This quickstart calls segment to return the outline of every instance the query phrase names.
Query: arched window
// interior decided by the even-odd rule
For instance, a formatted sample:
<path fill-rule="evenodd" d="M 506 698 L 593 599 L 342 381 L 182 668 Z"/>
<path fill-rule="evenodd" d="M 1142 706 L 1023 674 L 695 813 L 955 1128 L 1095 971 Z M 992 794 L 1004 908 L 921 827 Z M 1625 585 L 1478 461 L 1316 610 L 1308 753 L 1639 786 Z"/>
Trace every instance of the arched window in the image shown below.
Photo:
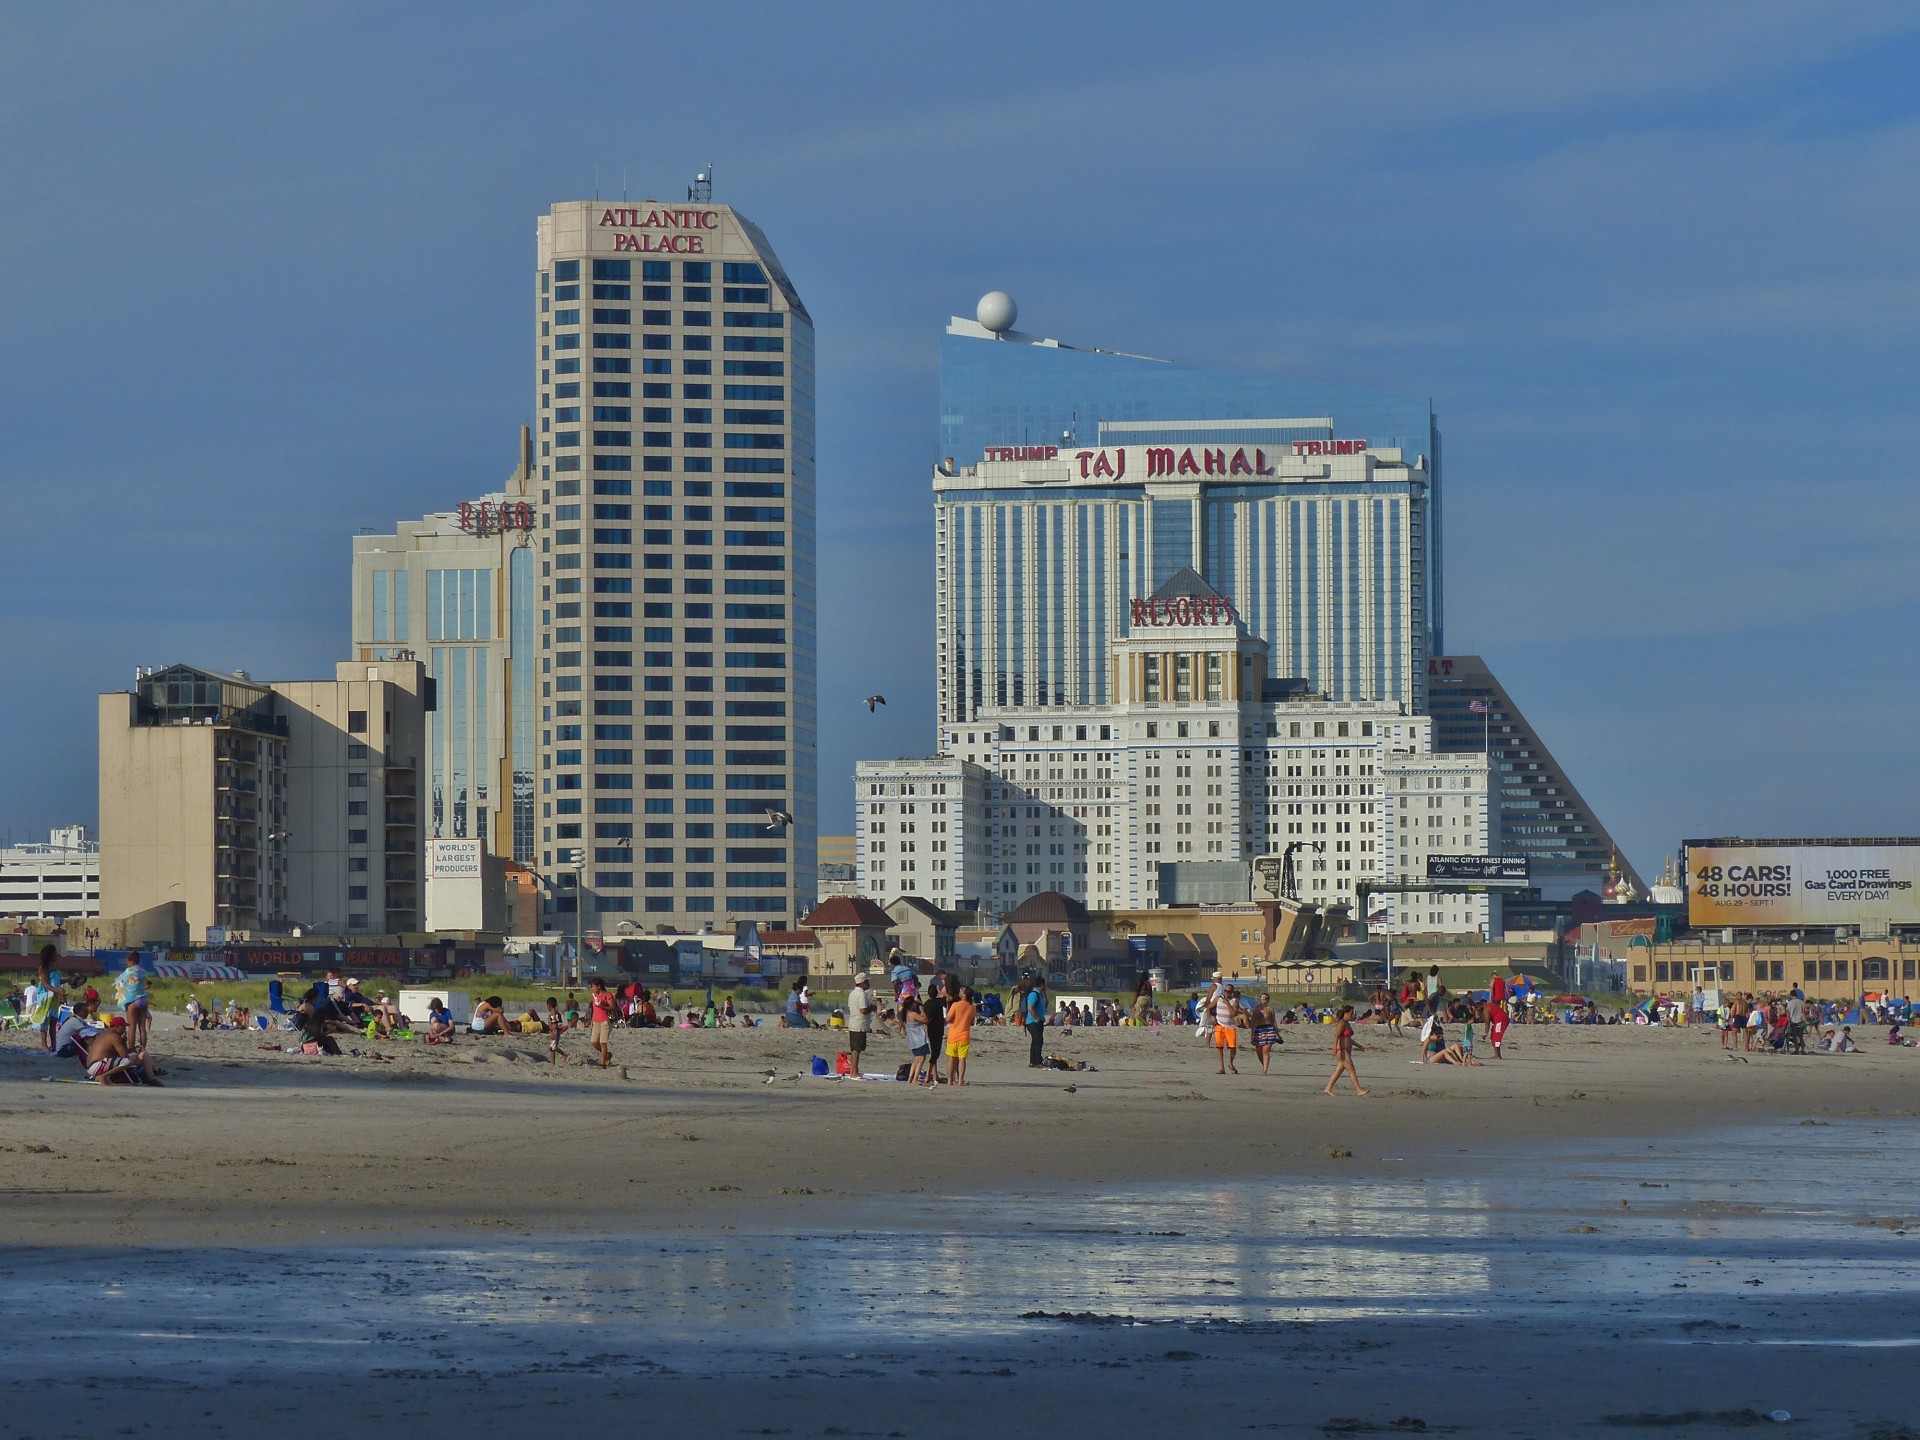
<path fill-rule="evenodd" d="M 1885 958 L 1870 957 L 1862 960 L 1862 979 L 1866 981 L 1885 981 L 1890 978 L 1888 962 Z"/>

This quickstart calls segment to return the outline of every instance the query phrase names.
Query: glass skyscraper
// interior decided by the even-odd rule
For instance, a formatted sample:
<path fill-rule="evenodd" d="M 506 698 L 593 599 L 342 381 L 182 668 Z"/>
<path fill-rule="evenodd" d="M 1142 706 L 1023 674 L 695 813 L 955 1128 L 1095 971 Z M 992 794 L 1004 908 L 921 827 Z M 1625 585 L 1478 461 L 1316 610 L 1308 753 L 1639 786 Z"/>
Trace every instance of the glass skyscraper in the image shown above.
<path fill-rule="evenodd" d="M 353 538 L 353 655 L 364 662 L 417 657 L 435 684 L 435 704 L 426 717 L 422 805 L 423 839 L 479 838 L 493 852 L 530 865 L 535 859 L 534 803 L 536 663 L 531 439 L 523 429 L 520 461 L 502 489 L 474 496 L 453 509 L 399 524 L 391 534 L 362 534 Z"/>
<path fill-rule="evenodd" d="M 689 929 L 739 918 L 778 923 L 810 908 L 816 879 L 817 789 L 813 331 L 809 314 L 763 234 L 729 205 L 566 201 L 538 219 L 535 305 L 540 673 L 537 869 L 552 883 L 549 917 L 559 927 Z M 791 826 L 769 828 L 769 810 L 791 813 Z"/>
<path fill-rule="evenodd" d="M 1426 400 L 1276 377 L 1202 370 L 1104 350 L 1081 349 L 956 318 L 942 340 L 940 425 L 943 459 L 935 476 L 939 717 L 944 726 L 985 712 L 1106 704 L 1114 697 L 1106 653 L 1130 607 L 1188 566 L 1233 603 L 1252 631 L 1271 643 L 1271 679 L 1302 679 L 1331 698 L 1424 708 L 1427 662 L 1440 645 L 1440 435 Z"/>

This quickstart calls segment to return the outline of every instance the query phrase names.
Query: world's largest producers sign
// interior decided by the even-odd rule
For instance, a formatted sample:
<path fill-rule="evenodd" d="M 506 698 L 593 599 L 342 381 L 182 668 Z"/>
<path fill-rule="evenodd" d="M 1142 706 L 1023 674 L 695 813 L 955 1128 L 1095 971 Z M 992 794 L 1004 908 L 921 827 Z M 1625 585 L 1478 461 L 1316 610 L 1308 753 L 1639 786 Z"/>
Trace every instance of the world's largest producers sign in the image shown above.
<path fill-rule="evenodd" d="M 1688 923 L 1696 928 L 1848 925 L 1884 919 L 1896 924 L 1920 922 L 1920 845 L 1804 846 L 1752 846 L 1687 843 Z"/>

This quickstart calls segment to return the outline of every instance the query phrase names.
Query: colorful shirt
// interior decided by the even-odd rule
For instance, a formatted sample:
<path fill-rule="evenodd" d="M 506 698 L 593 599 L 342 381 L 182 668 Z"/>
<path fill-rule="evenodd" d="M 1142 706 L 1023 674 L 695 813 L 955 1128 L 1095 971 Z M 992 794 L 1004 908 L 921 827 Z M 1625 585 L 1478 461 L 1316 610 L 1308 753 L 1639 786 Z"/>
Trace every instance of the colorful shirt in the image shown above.
<path fill-rule="evenodd" d="M 971 1027 L 978 1013 L 978 1008 L 967 1000 L 956 1000 L 949 1003 L 946 1013 L 946 1037 L 949 1044 L 967 1043 L 970 1039 Z"/>

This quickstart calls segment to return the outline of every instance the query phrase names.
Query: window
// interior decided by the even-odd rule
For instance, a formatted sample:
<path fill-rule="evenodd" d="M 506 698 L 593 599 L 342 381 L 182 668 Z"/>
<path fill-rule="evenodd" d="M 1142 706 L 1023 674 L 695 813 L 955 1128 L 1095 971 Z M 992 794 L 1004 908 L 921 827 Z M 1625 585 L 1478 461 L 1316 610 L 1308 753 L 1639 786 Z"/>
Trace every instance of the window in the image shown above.
<path fill-rule="evenodd" d="M 353 734 L 363 734 L 367 732 L 367 712 L 363 710 L 349 710 L 347 716 L 347 730 Z"/>

